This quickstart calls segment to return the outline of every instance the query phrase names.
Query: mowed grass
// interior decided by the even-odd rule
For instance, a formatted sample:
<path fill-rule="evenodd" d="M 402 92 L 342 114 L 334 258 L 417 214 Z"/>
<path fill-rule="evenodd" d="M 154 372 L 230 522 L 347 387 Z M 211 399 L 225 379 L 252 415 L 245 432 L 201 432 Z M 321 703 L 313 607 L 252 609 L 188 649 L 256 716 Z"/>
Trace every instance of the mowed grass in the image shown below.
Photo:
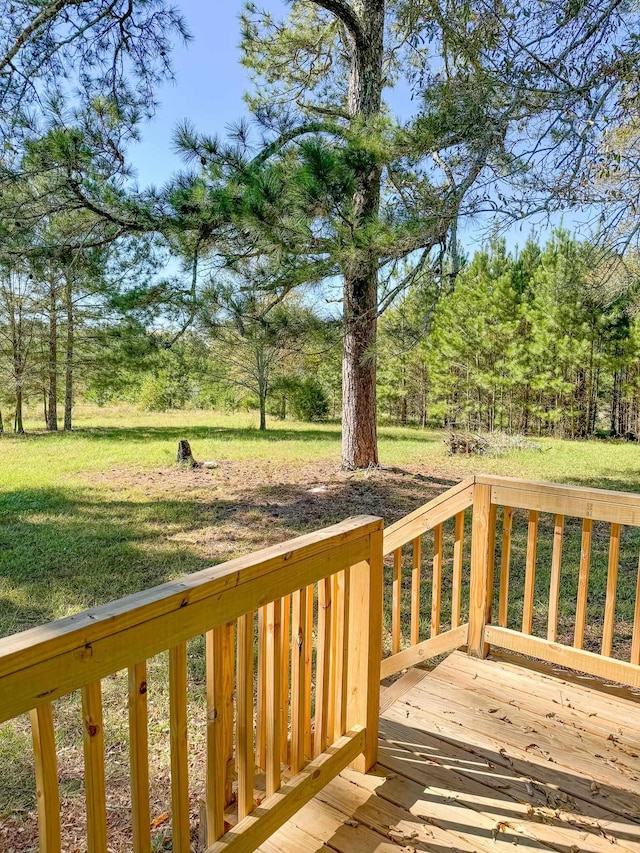
<path fill-rule="evenodd" d="M 180 575 L 362 512 L 380 515 L 389 524 L 469 474 L 480 472 L 640 492 L 640 449 L 637 445 L 604 441 L 575 442 L 540 439 L 541 450 L 514 451 L 499 457 L 449 457 L 441 431 L 380 426 L 380 471 L 347 474 L 340 471 L 340 425 L 270 421 L 267 433 L 258 432 L 256 413 L 228 414 L 202 411 L 141 413 L 132 408 L 77 408 L 74 433 L 45 434 L 36 418 L 28 419 L 26 437 L 3 436 L 0 440 L 0 637 L 157 584 Z M 33 771 L 28 723 L 23 719 L 0 728 L 0 850 L 20 825 L 24 839 L 35 839 Z M 105 682 L 105 725 L 107 730 L 113 850 L 126 850 L 131 845 L 123 826 L 128 825 L 126 680 L 120 675 Z M 83 787 L 78 696 L 55 703 L 63 806 L 69 825 L 81 825 Z M 166 655 L 150 663 L 150 709 L 153 818 L 163 813 L 169 798 Z M 633 529 L 625 529 L 622 547 L 615 651 L 624 657 L 631 635 L 640 538 Z M 608 525 L 595 524 L 586 647 L 598 648 L 606 586 Z M 559 636 L 571 642 L 580 550 L 580 523 L 568 523 L 563 568 Z M 552 518 L 541 516 L 534 629 L 542 637 L 546 631 L 552 527 Z M 513 628 L 521 621 L 527 513 L 519 511 L 514 524 L 509 620 Z M 203 643 L 198 639 L 190 644 L 190 712 L 195 722 L 204 720 Z M 203 725 L 191 737 L 194 814 L 204 785 L 202 761 Z M 190 472 L 176 468 L 177 441 L 188 438 L 197 460 L 216 460 L 218 468 Z M 442 623 L 446 628 L 451 612 L 452 524 L 446 525 Z M 424 541 L 423 638 L 429 635 L 431 544 L 429 533 Z M 403 591 L 403 624 L 406 640 L 410 605 L 410 556 L 407 549 Z M 158 850 L 169 844 L 167 832 L 161 827 L 154 843 Z M 469 521 L 468 517 L 465 569 L 468 575 Z M 500 535 L 498 531 L 497 565 L 500 559 Z"/>
<path fill-rule="evenodd" d="M 258 535 L 245 542 L 242 535 L 235 536 L 235 547 L 194 546 L 192 533 L 204 528 L 224 530 L 223 516 L 236 509 L 240 493 L 244 504 L 244 528 L 261 521 L 271 491 L 276 494 L 287 518 L 282 532 L 290 535 L 340 520 L 341 500 L 327 502 L 316 513 L 295 515 L 302 488 L 318 469 L 322 481 L 335 478 L 339 497 L 358 483 L 372 500 L 360 510 L 353 498 L 343 506 L 346 515 L 375 509 L 388 523 L 423 501 L 419 488 L 411 505 L 395 506 L 393 491 L 382 470 L 366 483 L 366 473 L 340 479 L 340 428 L 338 424 L 305 424 L 271 419 L 267 433 L 257 431 L 257 413 L 230 414 L 196 411 L 141 413 L 132 408 L 77 407 L 74 433 L 45 434 L 35 418 L 27 418 L 27 436 L 4 435 L 0 440 L 0 637 L 147 587 L 266 543 Z M 640 448 L 633 444 L 602 441 L 576 442 L 541 439 L 542 450 L 513 451 L 500 457 L 450 457 L 440 431 L 380 426 L 380 459 L 383 467 L 412 473 L 425 480 L 424 500 L 470 473 L 482 471 L 528 478 L 640 492 Z M 208 481 L 195 483 L 173 471 L 178 439 L 190 439 L 196 459 L 220 461 L 225 473 L 212 471 Z M 273 472 L 286 472 L 275 484 L 271 482 Z"/>
<path fill-rule="evenodd" d="M 205 411 L 140 412 L 132 407 L 103 408 L 83 406 L 74 411 L 74 433 L 44 433 L 41 420 L 32 415 L 26 419 L 27 436 L 17 438 L 6 432 L 0 441 L 0 486 L 2 490 L 59 483 L 59 478 L 122 464 L 161 465 L 174 461 L 177 441 L 181 438 L 190 439 L 199 458 L 239 460 L 260 459 L 291 464 L 297 462 L 332 461 L 339 466 L 341 437 L 339 423 L 313 424 L 269 419 L 267 432 L 259 432 L 257 414 L 253 412 L 226 413 Z M 540 450 L 513 451 L 503 456 L 449 457 L 444 442 L 447 433 L 437 430 L 383 425 L 378 428 L 381 465 L 431 465 L 433 469 L 463 476 L 477 471 L 628 490 L 640 490 L 640 448 L 637 444 L 606 440 L 576 441 L 539 438 Z"/>

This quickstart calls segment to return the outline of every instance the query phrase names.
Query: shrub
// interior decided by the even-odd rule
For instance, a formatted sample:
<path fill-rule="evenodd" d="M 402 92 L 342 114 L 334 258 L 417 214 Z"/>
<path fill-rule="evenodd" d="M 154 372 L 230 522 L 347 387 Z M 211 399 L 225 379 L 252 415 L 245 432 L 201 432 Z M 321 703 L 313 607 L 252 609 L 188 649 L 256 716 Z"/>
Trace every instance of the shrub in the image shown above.
<path fill-rule="evenodd" d="M 291 403 L 294 415 L 299 420 L 311 422 L 317 422 L 326 420 L 330 410 L 329 401 L 320 383 L 315 378 L 307 378 L 300 382 L 293 395 Z"/>

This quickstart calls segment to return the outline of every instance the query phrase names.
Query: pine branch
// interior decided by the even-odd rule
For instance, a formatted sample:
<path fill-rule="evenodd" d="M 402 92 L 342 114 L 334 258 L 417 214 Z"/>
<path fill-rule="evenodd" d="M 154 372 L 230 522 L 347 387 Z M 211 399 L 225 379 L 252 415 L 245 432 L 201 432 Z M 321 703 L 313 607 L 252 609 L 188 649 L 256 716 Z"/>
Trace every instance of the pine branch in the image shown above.
<path fill-rule="evenodd" d="M 352 36 L 359 50 L 367 50 L 367 40 L 360 20 L 352 6 L 344 0 L 311 0 L 315 5 L 319 6 L 332 14 L 343 23 Z"/>
<path fill-rule="evenodd" d="M 344 135 L 343 128 L 334 123 L 325 121 L 311 121 L 294 127 L 284 131 L 274 140 L 263 148 L 251 161 L 251 165 L 260 165 L 264 163 L 272 156 L 277 153 L 290 142 L 304 135 L 315 133 L 325 133 L 341 137 Z"/>
<path fill-rule="evenodd" d="M 9 65 L 18 53 L 25 43 L 35 37 L 40 29 L 46 24 L 56 18 L 64 8 L 71 6 L 78 6 L 88 2 L 88 0 L 56 0 L 56 2 L 44 7 L 20 33 L 16 38 L 4 56 L 0 60 L 0 71 Z"/>

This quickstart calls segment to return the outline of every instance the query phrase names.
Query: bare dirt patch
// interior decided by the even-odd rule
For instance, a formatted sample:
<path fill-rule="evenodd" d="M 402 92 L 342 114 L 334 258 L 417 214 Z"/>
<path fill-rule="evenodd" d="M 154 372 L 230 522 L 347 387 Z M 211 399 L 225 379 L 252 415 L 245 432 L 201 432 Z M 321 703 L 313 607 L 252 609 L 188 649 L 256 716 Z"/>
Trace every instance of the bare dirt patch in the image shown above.
<path fill-rule="evenodd" d="M 340 521 L 356 515 L 373 515 L 382 517 L 387 525 L 426 502 L 455 483 L 457 478 L 434 473 L 425 468 L 380 468 L 362 472 L 344 472 L 331 463 L 277 465 L 261 460 L 246 461 L 221 461 L 215 469 L 198 468 L 189 470 L 175 466 L 150 470 L 128 466 L 117 467 L 97 477 L 92 474 L 92 483 L 120 492 L 126 490 L 149 500 L 174 500 L 198 503 L 198 525 L 170 535 L 171 540 L 184 542 L 195 548 L 205 560 L 224 560 Z"/>

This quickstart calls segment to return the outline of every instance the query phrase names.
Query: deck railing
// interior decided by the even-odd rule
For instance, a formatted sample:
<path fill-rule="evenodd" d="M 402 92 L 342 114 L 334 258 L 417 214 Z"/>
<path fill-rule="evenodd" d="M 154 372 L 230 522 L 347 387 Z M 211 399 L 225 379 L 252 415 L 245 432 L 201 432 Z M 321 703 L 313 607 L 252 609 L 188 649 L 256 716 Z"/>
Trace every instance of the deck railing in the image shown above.
<path fill-rule="evenodd" d="M 493 645 L 627 685 L 640 687 L 640 535 L 627 550 L 634 550 L 636 576 L 632 603 L 632 629 L 630 641 L 617 644 L 628 651 L 626 661 L 614 647 L 621 542 L 626 528 L 640 528 L 640 495 L 479 475 L 462 482 L 384 530 L 384 554 L 394 562 L 386 571 L 385 622 L 390 639 L 380 668 L 383 679 L 409 666 L 457 648 L 467 647 L 470 653 L 484 657 Z M 599 540 L 608 535 L 607 564 L 598 566 L 598 586 L 606 589 L 605 600 L 591 602 L 591 619 L 587 620 L 588 606 L 595 584 L 590 584 L 594 523 L 608 530 L 597 529 Z M 514 590 L 512 564 L 515 547 L 525 553 L 521 587 Z M 568 614 L 562 623 L 571 625 L 571 637 L 559 632 L 560 607 Z M 589 648 L 585 650 L 585 629 L 589 620 Z M 424 545 L 429 536 L 430 553 Z M 593 635 L 600 624 L 600 637 Z"/>
<path fill-rule="evenodd" d="M 189 704 L 187 643 L 204 635 L 206 690 L 206 786 L 203 815 L 207 853 L 254 850 L 347 765 L 366 771 L 376 762 L 380 678 L 459 647 L 483 658 L 492 645 L 640 688 L 640 565 L 629 568 L 628 552 L 637 560 L 640 537 L 626 539 L 624 573 L 620 573 L 623 533 L 640 525 L 640 496 L 635 495 L 477 475 L 464 481 L 383 531 L 381 519 L 360 517 L 51 624 L 0 640 L 0 723 L 29 711 L 33 738 L 41 853 L 59 853 L 62 846 L 54 706 L 59 697 L 81 690 L 88 853 L 107 853 L 108 843 L 102 679 L 127 669 L 132 850 L 150 853 L 148 705 L 147 660 L 162 652 L 168 656 L 172 850 L 187 853 L 191 847 L 189 734 L 193 726 Z M 608 538 L 602 602 L 594 601 L 590 578 L 594 542 L 602 544 L 604 524 Z M 624 583 L 627 637 L 619 636 L 620 578 Z"/>
<path fill-rule="evenodd" d="M 626 528 L 640 528 L 640 496 L 635 494 L 533 482 L 501 477 L 477 476 L 474 488 L 472 563 L 472 581 L 468 644 L 471 653 L 485 656 L 490 646 L 500 647 L 634 687 L 640 687 L 640 565 L 637 554 L 638 541 L 632 543 L 636 592 L 626 593 L 631 600 L 631 642 L 621 644 L 628 659 L 612 656 L 617 606 L 619 602 L 618 585 L 622 535 Z M 515 514 L 524 512 L 526 516 L 526 549 L 522 609 L 510 607 L 510 578 Z M 595 592 L 591 577 L 595 524 L 600 539 L 608 537 L 606 564 L 599 566 L 599 587 L 606 589 L 604 607 L 600 601 L 591 602 L 592 619 L 587 618 L 590 601 Z M 545 590 L 536 580 L 541 566 L 540 543 L 543 532 L 548 536 L 549 582 Z M 558 636 L 559 608 L 570 609 L 568 622 L 574 627 L 570 635 Z M 575 578 L 575 606 L 571 605 L 568 589 L 561 595 L 563 574 Z M 534 614 L 547 611 L 546 625 L 534 625 Z M 497 538 L 500 545 L 499 567 L 495 578 Z M 502 517 L 502 530 L 499 538 L 496 524 L 499 510 Z M 589 622 L 589 649 L 585 649 L 585 630 Z M 568 551 L 571 559 L 563 561 L 563 553 Z"/>
<path fill-rule="evenodd" d="M 169 659 L 172 850 L 187 853 L 191 848 L 188 744 L 187 641 L 205 634 L 207 698 L 206 837 L 209 853 L 255 849 L 348 764 L 365 771 L 376 761 L 382 622 L 382 520 L 362 516 L 136 595 L 0 641 L 0 724 L 24 712 L 31 712 L 41 852 L 58 853 L 62 847 L 59 788 L 53 706 L 57 698 L 81 689 L 87 826 L 86 851 L 106 853 L 108 845 L 102 679 L 124 668 L 128 669 L 132 850 L 150 851 L 147 658 L 167 650 Z M 264 770 L 264 799 L 257 805 L 254 796 L 254 768 Z M 236 817 L 224 812 L 231 801 L 235 776 Z M 225 832 L 225 820 L 238 822 Z"/>
<path fill-rule="evenodd" d="M 462 621 L 467 608 L 462 606 L 468 599 L 469 575 L 464 570 L 465 528 L 468 534 L 470 525 L 465 523 L 466 511 L 473 506 L 475 482 L 473 477 L 463 481 L 384 530 L 384 554 L 393 558 L 393 567 L 386 597 L 385 621 L 391 628 L 390 654 L 382 660 L 381 677 L 385 678 L 419 662 L 467 645 L 468 621 Z M 445 538 L 450 551 L 449 569 L 448 626 L 442 618 L 445 551 Z M 403 591 L 404 582 L 410 575 L 410 602 L 405 606 Z M 408 626 L 403 616 L 408 609 L 410 615 Z M 410 567 L 405 565 L 404 556 L 410 557 Z M 431 554 L 427 556 L 427 545 L 431 545 Z"/>

